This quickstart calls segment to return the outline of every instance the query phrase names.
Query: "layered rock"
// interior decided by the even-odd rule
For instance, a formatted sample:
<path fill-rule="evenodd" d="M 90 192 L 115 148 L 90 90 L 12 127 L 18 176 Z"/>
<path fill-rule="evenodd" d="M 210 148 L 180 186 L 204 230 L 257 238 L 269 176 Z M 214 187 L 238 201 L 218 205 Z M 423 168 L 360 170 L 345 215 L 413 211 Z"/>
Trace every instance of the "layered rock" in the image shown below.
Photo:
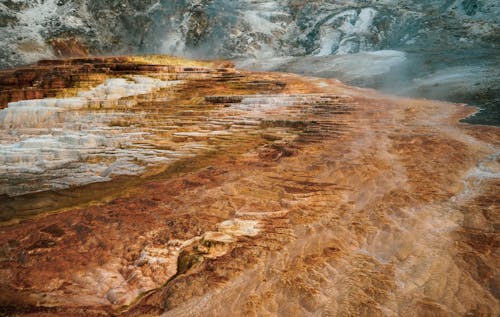
<path fill-rule="evenodd" d="M 304 1 L 288 0 L 273 1 L 263 0 L 166 0 L 118 1 L 82 0 L 11 0 L 0 3 L 0 68 L 35 62 L 41 58 L 85 56 L 89 54 L 104 54 L 165 53 L 201 58 L 224 58 L 237 60 L 239 67 L 252 70 L 296 72 L 313 76 L 336 77 L 353 85 L 374 88 L 393 94 L 451 101 L 481 106 L 485 110 L 467 122 L 500 125 L 500 62 L 499 29 L 500 3 L 495 0 L 454 0 L 445 2 L 432 0 L 337 1 L 329 0 Z"/>
<path fill-rule="evenodd" d="M 189 132 L 175 132 L 175 126 L 161 132 L 161 127 L 154 128 L 155 133 L 144 128 L 147 114 L 142 110 L 136 112 L 138 104 L 150 102 L 153 97 L 164 100 L 170 99 L 185 81 L 177 78 L 199 77 L 210 73 L 210 69 L 195 67 L 163 66 L 127 63 L 123 57 L 98 60 L 75 60 L 68 62 L 42 62 L 30 68 L 4 72 L 2 98 L 9 106 L 0 112 L 0 127 L 5 131 L 0 142 L 0 186 L 0 195 L 16 196 L 32 192 L 67 188 L 72 186 L 110 180 L 113 175 L 134 175 L 144 170 L 144 164 L 167 161 L 175 161 L 179 157 L 188 156 L 204 147 L 196 142 L 179 142 L 178 152 L 165 145 L 161 148 L 145 148 L 144 142 L 170 130 L 174 136 Z M 153 72 L 162 72 L 155 78 L 142 75 Z M 32 97 L 51 98 L 19 100 Z"/>
<path fill-rule="evenodd" d="M 216 63 L 169 66 L 167 58 L 146 57 L 44 62 L 33 68 L 43 82 L 54 69 L 62 66 L 72 80 L 54 89 L 32 88 L 39 100 L 25 100 L 30 94 L 11 95 L 12 87 L 1 91 L 9 106 L 2 111 L 2 185 L 1 214 L 0 302 L 4 313 L 31 316 L 98 316 L 111 315 L 218 316 L 285 315 L 424 316 L 498 316 L 498 242 L 500 170 L 500 136 L 498 128 L 460 124 L 458 120 L 474 111 L 461 105 L 390 97 L 372 91 L 349 87 L 337 81 L 284 74 L 244 72 Z M 36 160 L 18 153 L 36 147 L 40 151 Z M 34 121 L 40 109 L 50 108 L 47 119 Z M 20 78 L 32 68 L 8 73 L 8 78 Z M 88 141 L 90 134 L 120 143 Z M 81 169 L 93 175 L 81 184 Z M 87 68 L 100 70 L 87 77 Z"/>

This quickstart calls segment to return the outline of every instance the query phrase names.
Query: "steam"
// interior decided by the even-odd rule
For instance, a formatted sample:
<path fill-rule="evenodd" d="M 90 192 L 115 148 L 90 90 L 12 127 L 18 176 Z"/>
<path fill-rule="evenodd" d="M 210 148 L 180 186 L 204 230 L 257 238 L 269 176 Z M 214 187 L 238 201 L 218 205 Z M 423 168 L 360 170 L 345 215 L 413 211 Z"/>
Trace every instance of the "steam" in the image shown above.
<path fill-rule="evenodd" d="M 483 113 L 499 112 L 500 80 L 500 49 L 498 38 L 499 30 L 500 2 L 493 0 L 460 0 L 441 2 L 432 0 L 336 1 L 246 0 L 180 0 L 108 1 L 92 0 L 65 1 L 45 0 L 19 0 L 0 4 L 0 31 L 4 36 L 0 38 L 0 67 L 32 62 L 39 58 L 54 57 L 50 44 L 52 39 L 67 36 L 77 38 L 95 54 L 118 54 L 161 53 L 201 59 L 218 58 L 235 60 L 240 67 L 256 70 L 279 70 L 324 77 L 336 77 L 350 84 L 379 89 L 390 93 L 408 96 L 433 98 L 479 105 L 489 110 Z"/>

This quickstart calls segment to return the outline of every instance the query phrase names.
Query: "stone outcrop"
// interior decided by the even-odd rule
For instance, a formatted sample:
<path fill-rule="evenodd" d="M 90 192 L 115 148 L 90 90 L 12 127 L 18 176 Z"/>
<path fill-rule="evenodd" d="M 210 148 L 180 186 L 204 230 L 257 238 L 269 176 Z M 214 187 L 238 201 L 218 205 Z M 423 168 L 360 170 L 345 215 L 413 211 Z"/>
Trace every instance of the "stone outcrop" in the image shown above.
<path fill-rule="evenodd" d="M 183 61 L 156 56 L 43 61 L 34 66 L 1 73 L 1 97 L 7 107 L 1 111 L 0 157 L 1 213 L 0 242 L 0 312 L 7 315 L 34 316 L 155 316 L 296 316 L 321 315 L 344 316 L 494 316 L 499 314 L 498 243 L 500 171 L 500 134 L 498 128 L 457 123 L 474 110 L 461 105 L 384 96 L 374 91 L 349 87 L 337 81 L 286 74 L 241 72 L 224 63 Z M 30 122 L 44 108 L 51 110 L 45 120 Z M 22 112 L 25 119 L 16 120 Z"/>
<path fill-rule="evenodd" d="M 476 124 L 500 125 L 500 2 L 496 0 L 383 0 L 350 1 L 318 0 L 299 1 L 295 0 L 172 0 L 168 1 L 148 0 L 107 1 L 97 0 L 7 0 L 0 4 L 0 68 L 18 66 L 49 58 L 81 57 L 90 54 L 171 54 L 200 58 L 218 58 L 231 59 L 238 63 L 238 67 L 250 70 L 292 72 L 316 77 L 337 78 L 352 85 L 373 88 L 389 93 L 412 97 L 416 96 L 480 106 L 483 111 L 467 121 Z"/>
<path fill-rule="evenodd" d="M 500 6 L 496 0 L 454 0 L 444 3 L 432 0 L 339 1 L 311 0 L 307 1 L 287 0 L 272 1 L 266 0 L 226 0 L 118 1 L 80 0 L 63 1 L 55 0 L 17 0 L 0 3 L 0 29 L 4 35 L 0 40 L 0 66 L 31 62 L 43 57 L 64 55 L 68 53 L 79 56 L 82 51 L 88 51 L 93 54 L 102 53 L 139 52 L 181 54 L 231 58 L 244 57 L 305 56 L 317 55 L 322 56 L 344 54 L 385 49 L 443 52 L 451 49 L 498 48 L 498 16 Z"/>

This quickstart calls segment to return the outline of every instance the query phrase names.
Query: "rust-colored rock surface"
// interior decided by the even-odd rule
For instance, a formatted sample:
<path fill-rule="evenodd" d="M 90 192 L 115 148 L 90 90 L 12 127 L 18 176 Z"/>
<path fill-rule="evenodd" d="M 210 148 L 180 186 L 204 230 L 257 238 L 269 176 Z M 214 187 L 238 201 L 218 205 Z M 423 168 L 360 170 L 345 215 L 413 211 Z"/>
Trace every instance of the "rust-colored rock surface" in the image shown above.
<path fill-rule="evenodd" d="M 55 53 L 57 57 L 63 57 L 67 58 L 72 57 L 85 57 L 89 55 L 88 48 L 83 45 L 79 40 L 73 37 L 67 38 L 55 38 L 50 41 L 50 44 Z"/>
<path fill-rule="evenodd" d="M 228 64 L 181 61 L 158 56 L 45 61 L 31 67 L 0 73 L 0 97 L 5 108 L 0 114 L 0 187 L 0 218 L 0 314 L 24 316 L 465 316 L 498 316 L 500 291 L 499 261 L 500 189 L 500 130 L 494 127 L 472 126 L 457 122 L 474 111 L 462 105 L 384 96 L 374 91 L 349 87 L 335 80 L 308 78 L 288 74 L 252 73 L 236 70 Z"/>

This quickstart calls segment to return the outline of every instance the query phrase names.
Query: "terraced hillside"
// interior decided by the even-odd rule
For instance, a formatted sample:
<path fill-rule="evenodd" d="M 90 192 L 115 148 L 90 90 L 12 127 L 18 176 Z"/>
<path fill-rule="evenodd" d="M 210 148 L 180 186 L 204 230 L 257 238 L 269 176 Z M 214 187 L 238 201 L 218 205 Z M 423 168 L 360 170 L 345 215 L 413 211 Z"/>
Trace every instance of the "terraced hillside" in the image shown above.
<path fill-rule="evenodd" d="M 23 316 L 319 316 L 495 316 L 499 314 L 498 233 L 500 202 L 500 134 L 498 128 L 458 123 L 474 110 L 463 105 L 386 96 L 371 90 L 349 87 L 338 81 L 280 73 L 243 72 L 224 62 L 196 62 L 155 56 L 147 57 L 92 58 L 51 61 L 0 73 L 0 96 L 4 109 L 0 111 L 0 314 Z"/>

